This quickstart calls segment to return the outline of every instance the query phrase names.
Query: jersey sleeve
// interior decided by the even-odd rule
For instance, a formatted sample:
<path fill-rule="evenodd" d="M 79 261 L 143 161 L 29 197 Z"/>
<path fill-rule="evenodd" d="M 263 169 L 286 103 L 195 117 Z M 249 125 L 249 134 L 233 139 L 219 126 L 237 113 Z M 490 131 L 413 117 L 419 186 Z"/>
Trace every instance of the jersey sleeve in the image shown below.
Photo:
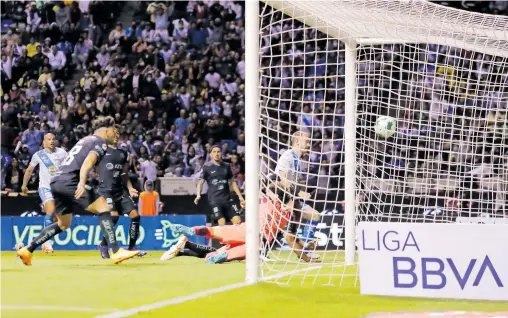
<path fill-rule="evenodd" d="M 39 157 L 37 153 L 35 153 L 32 157 L 30 162 L 29 165 L 33 168 L 34 168 L 40 163 L 39 161 Z"/>
<path fill-rule="evenodd" d="M 95 152 L 96 153 L 98 157 L 98 161 L 102 159 L 104 156 L 107 150 L 107 145 L 105 141 L 101 138 L 95 138 L 95 139 L 93 142 L 94 144 L 92 149 L 91 152 Z"/>

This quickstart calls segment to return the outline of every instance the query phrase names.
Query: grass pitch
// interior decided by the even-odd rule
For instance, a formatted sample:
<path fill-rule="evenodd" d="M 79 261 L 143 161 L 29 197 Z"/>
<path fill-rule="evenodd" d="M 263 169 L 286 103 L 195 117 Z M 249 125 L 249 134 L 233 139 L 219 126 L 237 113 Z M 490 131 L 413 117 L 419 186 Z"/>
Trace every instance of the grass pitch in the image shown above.
<path fill-rule="evenodd" d="M 13 252 L 2 252 L 1 301 L 1 316 L 5 318 L 36 317 L 40 318 L 59 317 L 93 317 L 191 294 L 244 281 L 244 263 L 239 262 L 217 265 L 208 265 L 201 259 L 182 257 L 166 262 L 158 261 L 162 252 L 152 252 L 144 258 L 138 258 L 115 266 L 108 260 L 102 260 L 97 251 L 78 252 L 58 251 L 51 255 L 46 255 L 39 251 L 34 256 L 32 267 L 24 267 Z M 508 304 L 501 302 L 460 301 L 361 296 L 358 287 L 353 287 L 354 278 L 350 275 L 342 282 L 345 287 L 317 285 L 328 282 L 327 272 L 337 274 L 340 270 L 331 268 L 300 273 L 292 280 L 280 279 L 288 284 L 263 283 L 237 289 L 134 315 L 136 317 L 206 318 L 245 317 L 307 317 L 334 318 L 361 317 L 372 312 L 460 310 L 475 311 L 502 311 L 508 309 Z M 284 271 L 294 270 L 306 265 L 293 264 L 287 266 Z M 273 267 L 274 273 L 284 268 L 278 265 Z"/>

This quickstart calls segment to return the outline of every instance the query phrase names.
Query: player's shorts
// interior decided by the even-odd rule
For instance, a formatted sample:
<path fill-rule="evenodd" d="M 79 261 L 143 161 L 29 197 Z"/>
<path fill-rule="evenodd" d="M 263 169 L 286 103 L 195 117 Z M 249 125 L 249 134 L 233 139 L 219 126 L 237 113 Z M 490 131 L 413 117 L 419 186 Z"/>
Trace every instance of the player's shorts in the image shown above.
<path fill-rule="evenodd" d="M 44 205 L 49 201 L 55 200 L 54 199 L 53 195 L 50 188 L 39 188 L 38 190 L 39 196 L 41 200 L 43 205 Z"/>
<path fill-rule="evenodd" d="M 51 191 L 53 195 L 55 202 L 55 215 L 61 215 L 73 213 L 75 208 L 79 207 L 82 210 L 86 210 L 90 204 L 91 204 L 97 199 L 93 192 L 92 188 L 87 186 L 85 193 L 78 199 L 74 199 L 76 188 L 77 190 L 78 181 L 64 180 L 58 180 L 51 183 Z"/>
<path fill-rule="evenodd" d="M 96 190 L 96 196 L 103 196 L 108 204 L 111 210 L 117 212 L 121 215 L 128 214 L 132 211 L 137 209 L 136 205 L 134 201 L 126 191 L 116 193 L 102 190 L 100 188 Z"/>
<path fill-rule="evenodd" d="M 210 205 L 212 209 L 212 214 L 214 221 L 224 218 L 227 220 L 231 220 L 232 218 L 241 214 L 241 210 L 239 206 L 232 198 L 228 198 L 230 199 L 218 200 L 210 201 Z"/>

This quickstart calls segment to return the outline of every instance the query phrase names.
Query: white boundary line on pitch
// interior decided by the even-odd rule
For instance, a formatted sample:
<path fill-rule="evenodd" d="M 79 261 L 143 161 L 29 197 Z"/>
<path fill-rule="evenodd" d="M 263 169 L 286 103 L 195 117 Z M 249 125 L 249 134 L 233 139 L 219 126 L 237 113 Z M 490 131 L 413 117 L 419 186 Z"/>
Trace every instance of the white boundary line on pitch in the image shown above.
<path fill-rule="evenodd" d="M 97 308 L 75 307 L 53 306 L 33 306 L 5 305 L 1 305 L 0 308 L 2 310 L 31 310 L 54 311 L 63 311 L 86 312 L 115 312 L 119 310 L 115 308 Z"/>
<path fill-rule="evenodd" d="M 119 318 L 128 317 L 143 312 L 166 307 L 173 305 L 219 293 L 252 285 L 252 283 L 243 282 L 241 283 L 237 283 L 203 291 L 185 296 L 177 297 L 162 301 L 157 302 L 150 304 L 114 312 L 107 314 L 94 317 L 96 318 Z M 260 280 L 261 282 L 263 281 L 275 279 L 301 272 L 313 270 L 321 268 L 321 265 L 312 267 L 296 270 L 267 277 Z"/>

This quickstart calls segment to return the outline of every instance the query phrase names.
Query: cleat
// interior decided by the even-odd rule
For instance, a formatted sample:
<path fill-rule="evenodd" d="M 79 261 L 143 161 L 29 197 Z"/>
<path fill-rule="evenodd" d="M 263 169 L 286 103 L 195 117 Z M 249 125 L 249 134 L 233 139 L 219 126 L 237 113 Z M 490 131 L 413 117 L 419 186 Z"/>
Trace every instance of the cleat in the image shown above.
<path fill-rule="evenodd" d="M 23 264 L 27 266 L 31 266 L 33 264 L 31 263 L 32 257 L 32 253 L 29 251 L 27 247 L 24 247 L 17 251 L 17 256 L 22 260 Z"/>
<path fill-rule="evenodd" d="M 217 264 L 225 262 L 227 258 L 227 251 L 220 251 L 222 252 L 217 252 L 209 253 L 206 258 L 206 263 L 209 264 Z"/>
<path fill-rule="evenodd" d="M 112 255 L 111 258 L 112 259 L 114 264 L 117 264 L 121 262 L 134 257 L 138 255 L 140 252 L 139 250 L 135 251 L 131 251 L 121 248 L 118 251 Z"/>
<path fill-rule="evenodd" d="M 194 229 L 190 227 L 185 226 L 180 224 L 171 224 L 170 227 L 172 231 L 177 233 L 186 235 L 187 236 L 191 236 L 195 235 Z"/>
<path fill-rule="evenodd" d="M 137 251 L 141 252 L 136 256 L 140 257 L 143 257 L 147 255 L 147 252 L 139 249 L 140 248 L 135 247 L 134 248 L 130 249 L 132 248 L 127 248 L 128 250 L 133 251 Z"/>
<path fill-rule="evenodd" d="M 52 245 L 52 241 L 50 240 L 46 242 L 42 245 L 42 249 L 45 253 L 49 254 L 50 253 L 54 253 L 54 250 Z"/>
<path fill-rule="evenodd" d="M 320 259 L 320 256 L 318 254 L 310 252 L 308 252 L 307 255 L 309 258 L 315 260 Z"/>
<path fill-rule="evenodd" d="M 166 261 L 171 259 L 177 256 L 185 247 L 186 242 L 188 241 L 187 237 L 183 236 L 182 237 L 161 256 L 160 260 L 162 261 Z"/>
<path fill-rule="evenodd" d="M 98 248 L 100 252 L 102 258 L 105 259 L 110 259 L 109 251 L 107 246 L 102 245 L 102 242 L 98 244 Z"/>

